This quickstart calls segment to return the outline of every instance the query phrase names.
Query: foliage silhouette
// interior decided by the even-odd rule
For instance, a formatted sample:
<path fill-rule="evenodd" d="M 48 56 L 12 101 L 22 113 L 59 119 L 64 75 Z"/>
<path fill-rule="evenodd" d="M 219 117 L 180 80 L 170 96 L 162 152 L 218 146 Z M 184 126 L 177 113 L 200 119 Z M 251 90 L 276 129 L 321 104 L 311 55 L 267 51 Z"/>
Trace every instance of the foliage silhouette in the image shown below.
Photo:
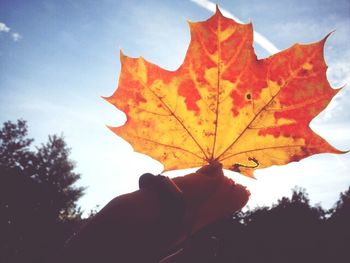
<path fill-rule="evenodd" d="M 329 211 L 330 213 L 330 217 L 327 221 L 327 233 L 329 237 L 326 241 L 327 247 L 326 247 L 328 255 L 332 255 L 332 262 L 348 262 L 350 255 L 349 247 L 350 233 L 350 186 L 346 191 L 340 194 L 340 197 L 333 208 Z"/>
<path fill-rule="evenodd" d="M 5 122 L 0 132 L 0 254 L 0 262 L 41 262 L 60 245 L 71 233 L 73 225 L 80 223 L 81 213 L 77 207 L 76 202 L 83 193 L 84 188 L 73 185 L 81 176 L 74 172 L 74 164 L 69 158 L 69 151 L 63 138 L 55 135 L 49 137 L 48 142 L 34 149 L 32 145 L 33 139 L 27 138 L 27 126 L 25 120 L 18 120 L 17 123 Z"/>
<path fill-rule="evenodd" d="M 224 219 L 208 227 L 187 242 L 184 246 L 186 251 L 181 262 L 216 262 L 220 263 L 231 262 L 249 263 L 280 262 L 315 262 L 319 263 L 326 262 L 348 262 L 350 255 L 348 248 L 350 237 L 350 189 L 341 195 L 334 209 L 326 212 L 319 205 L 311 206 L 306 191 L 301 188 L 294 188 L 291 198 L 284 197 L 271 207 L 259 207 L 246 213 L 240 212 L 229 218 Z M 214 244 L 207 240 L 215 240 Z M 215 251 L 211 252 L 214 246 Z M 207 253 L 211 253 L 210 257 Z"/>

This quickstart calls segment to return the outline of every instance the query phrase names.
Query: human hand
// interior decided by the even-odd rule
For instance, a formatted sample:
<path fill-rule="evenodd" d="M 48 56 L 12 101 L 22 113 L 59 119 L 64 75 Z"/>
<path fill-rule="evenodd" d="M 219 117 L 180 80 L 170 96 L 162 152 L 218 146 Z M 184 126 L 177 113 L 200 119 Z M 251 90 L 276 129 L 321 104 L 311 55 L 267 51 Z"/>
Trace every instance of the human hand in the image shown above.
<path fill-rule="evenodd" d="M 219 219 L 232 214 L 243 207 L 248 201 L 250 194 L 248 190 L 243 186 L 235 183 L 232 179 L 227 178 L 223 173 L 221 164 L 217 163 L 215 163 L 204 166 L 192 174 L 187 175 L 183 177 L 177 177 L 173 179 L 177 186 L 182 190 L 184 197 L 186 209 L 184 223 L 184 227 L 192 234 L 211 223 Z M 183 236 L 179 239 L 181 240 L 187 237 Z"/>
<path fill-rule="evenodd" d="M 172 247 L 183 241 L 190 235 L 216 220 L 229 215 L 243 207 L 249 199 L 249 192 L 242 186 L 236 184 L 224 175 L 220 163 L 214 163 L 200 168 L 197 172 L 181 177 L 177 177 L 172 180 L 181 191 L 185 208 L 183 213 L 175 217 L 175 221 L 165 214 L 171 210 L 171 205 L 164 211 L 164 200 L 157 189 L 146 187 L 132 193 L 116 197 L 110 202 L 85 225 L 67 245 L 65 262 L 157 262 Z"/>

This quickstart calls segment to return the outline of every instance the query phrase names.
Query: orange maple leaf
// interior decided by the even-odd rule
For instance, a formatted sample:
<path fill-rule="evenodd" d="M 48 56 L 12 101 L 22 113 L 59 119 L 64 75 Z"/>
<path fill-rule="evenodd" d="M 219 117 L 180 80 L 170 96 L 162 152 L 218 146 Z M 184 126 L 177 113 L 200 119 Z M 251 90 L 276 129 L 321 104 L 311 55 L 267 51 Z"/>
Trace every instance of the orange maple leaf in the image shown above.
<path fill-rule="evenodd" d="M 342 153 L 310 129 L 309 124 L 312 119 L 321 112 L 340 89 L 332 89 L 327 81 L 326 72 L 327 67 L 323 55 L 323 48 L 327 37 L 316 43 L 304 45 L 298 44 L 266 59 L 257 59 L 252 46 L 253 42 L 252 24 L 243 25 L 223 16 L 217 7 L 216 13 L 204 22 L 189 23 L 191 32 L 191 41 L 183 64 L 175 71 L 165 70 L 141 58 L 130 58 L 121 53 L 121 71 L 118 88 L 114 94 L 106 99 L 126 114 L 127 120 L 122 127 L 111 127 L 112 131 L 130 143 L 136 151 L 149 155 L 162 163 L 165 171 L 175 169 L 197 167 L 213 162 L 221 162 L 224 168 L 239 172 L 250 177 L 255 169 L 297 161 L 314 154 L 327 152 L 332 153 Z"/>

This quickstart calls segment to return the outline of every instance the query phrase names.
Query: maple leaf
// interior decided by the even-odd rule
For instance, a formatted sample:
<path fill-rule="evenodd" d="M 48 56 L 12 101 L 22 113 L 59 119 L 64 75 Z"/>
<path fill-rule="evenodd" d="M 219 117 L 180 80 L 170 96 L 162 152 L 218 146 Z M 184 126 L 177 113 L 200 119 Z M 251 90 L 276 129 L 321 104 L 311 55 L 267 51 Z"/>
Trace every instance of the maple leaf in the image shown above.
<path fill-rule="evenodd" d="M 253 35 L 252 24 L 243 25 L 223 16 L 217 7 L 216 13 L 206 21 L 194 23 L 190 22 L 191 41 L 183 63 L 176 71 L 169 71 L 147 61 L 143 57 L 135 58 L 127 57 L 121 52 L 121 71 L 118 88 L 112 96 L 105 99 L 127 114 L 127 121 L 122 127 L 110 127 L 113 131 L 131 144 L 136 151 L 149 155 L 163 164 L 165 171 L 175 169 L 197 167 L 213 162 L 221 162 L 224 168 L 239 172 L 247 176 L 252 176 L 255 169 L 268 167 L 272 165 L 281 165 L 296 161 L 317 153 L 342 153 L 310 129 L 309 122 L 323 110 L 340 89 L 332 89 L 327 81 L 326 72 L 327 67 L 323 55 L 323 48 L 327 37 L 316 43 L 303 45 L 297 44 L 266 59 L 257 59 L 253 49 Z"/>

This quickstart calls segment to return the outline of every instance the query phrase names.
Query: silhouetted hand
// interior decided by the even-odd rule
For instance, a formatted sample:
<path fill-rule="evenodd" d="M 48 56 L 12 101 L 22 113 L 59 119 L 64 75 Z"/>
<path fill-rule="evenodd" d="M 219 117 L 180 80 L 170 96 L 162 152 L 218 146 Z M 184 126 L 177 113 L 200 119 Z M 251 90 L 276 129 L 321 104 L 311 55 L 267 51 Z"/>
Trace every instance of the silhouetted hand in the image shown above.
<path fill-rule="evenodd" d="M 218 162 L 200 168 L 197 172 L 181 177 L 177 177 L 171 180 L 163 177 L 149 175 L 141 177 L 142 181 L 140 190 L 114 198 L 98 213 L 69 241 L 65 250 L 65 262 L 99 262 L 103 263 L 114 262 L 159 262 L 169 249 L 183 241 L 191 235 L 207 225 L 240 209 L 247 203 L 250 194 L 243 186 L 236 184 L 231 180 L 224 176 L 221 166 Z M 176 262 L 169 257 L 161 262 Z"/>

